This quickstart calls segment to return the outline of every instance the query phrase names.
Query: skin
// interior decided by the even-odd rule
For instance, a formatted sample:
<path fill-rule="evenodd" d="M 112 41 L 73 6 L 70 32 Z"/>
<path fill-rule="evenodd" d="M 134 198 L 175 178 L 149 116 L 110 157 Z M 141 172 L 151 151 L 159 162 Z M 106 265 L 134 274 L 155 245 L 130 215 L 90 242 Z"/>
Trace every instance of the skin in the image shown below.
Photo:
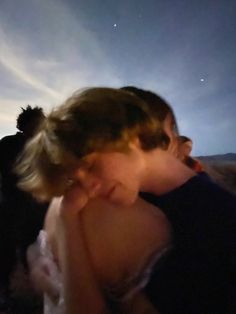
<path fill-rule="evenodd" d="M 79 168 L 71 176 L 73 180 L 80 184 L 74 184 L 62 199 L 55 199 L 49 209 L 45 227 L 56 259 L 64 277 L 63 281 L 65 285 L 65 298 L 67 313 L 74 314 L 80 309 L 80 313 L 109 313 L 100 287 L 112 285 L 122 280 L 124 276 L 142 268 L 144 260 L 144 252 L 148 257 L 153 251 L 157 252 L 168 246 L 170 242 L 170 227 L 164 215 L 157 209 L 137 198 L 139 190 L 154 192 L 152 187 L 158 185 L 158 193 L 162 193 L 186 180 L 191 175 L 177 176 L 173 181 L 174 159 L 170 154 L 176 155 L 177 143 L 177 135 L 173 130 L 173 122 L 170 114 L 164 122 L 163 126 L 170 139 L 170 144 L 165 157 L 161 155 L 162 150 L 159 150 L 157 161 L 161 170 L 160 175 L 151 183 L 147 178 L 158 169 L 150 168 L 149 163 L 156 158 L 156 154 L 143 152 L 140 148 L 138 139 L 130 143 L 130 150 L 127 155 L 120 152 L 96 153 L 90 155 L 85 158 L 84 166 Z M 121 313 L 157 313 L 142 294 L 138 293 L 131 301 L 121 304 Z M 161 173 L 169 169 L 169 175 L 161 177 Z M 169 178 L 172 183 L 170 188 L 168 182 Z M 144 236 L 143 230 L 148 230 Z M 85 289 L 84 282 L 88 283 Z"/>
<path fill-rule="evenodd" d="M 46 220 L 46 228 L 53 251 L 63 274 L 66 274 L 63 281 L 65 285 L 65 291 L 69 293 L 64 299 L 69 301 L 66 305 L 68 313 L 77 313 L 79 307 L 81 313 L 104 313 L 106 306 L 101 293 L 101 287 L 113 286 L 142 269 L 147 257 L 156 252 L 161 252 L 170 244 L 170 226 L 162 212 L 139 198 L 132 206 L 118 207 L 102 199 L 90 200 L 86 206 L 79 204 L 75 205 L 74 197 L 83 193 L 80 187 L 74 186 L 63 200 L 55 199 L 50 206 Z M 141 294 L 139 298 L 133 298 L 128 302 L 120 303 L 121 313 L 135 313 L 143 313 L 148 308 L 153 313 L 157 313 Z M 86 293 L 83 283 L 92 281 L 98 284 L 90 286 Z M 71 270 L 76 263 L 76 271 Z M 150 230 L 144 233 L 143 230 Z"/>
<path fill-rule="evenodd" d="M 140 190 L 144 191 L 146 190 L 142 186 L 138 187 L 138 180 L 144 180 L 140 177 L 145 173 L 146 162 L 144 159 L 140 158 L 142 154 L 141 146 L 138 139 L 136 139 L 129 143 L 130 149 L 127 155 L 121 152 L 91 153 L 83 159 L 83 165 L 68 176 L 75 182 L 78 181 L 86 192 L 89 198 L 93 198 L 99 196 L 105 199 L 109 199 L 113 203 L 120 205 L 131 205 L 137 197 Z M 178 158 L 179 152 L 179 146 L 178 135 L 174 129 L 174 122 L 171 114 L 168 114 L 163 123 L 163 128 L 170 140 L 167 151 L 168 154 Z M 118 199 L 121 191 L 123 192 L 122 199 Z M 102 181 L 108 183 L 101 186 Z M 146 173 L 145 176 L 148 176 L 152 174 Z M 106 168 L 106 172 L 102 171 Z M 159 151 L 163 151 L 161 148 Z M 124 196 L 125 193 L 127 197 Z"/>
<path fill-rule="evenodd" d="M 142 150 L 138 139 L 129 143 L 129 153 L 115 152 L 100 152 L 89 154 L 85 159 L 87 164 L 85 168 L 82 167 L 74 173 L 73 180 L 78 182 L 86 192 L 87 195 L 100 196 L 107 199 L 112 203 L 122 205 L 126 204 L 131 205 L 137 197 L 139 192 L 148 192 L 159 195 L 169 192 L 179 184 L 183 183 L 196 174 L 185 166 L 168 152 L 158 148 L 147 152 Z M 182 170 L 183 174 L 179 171 Z"/>
<path fill-rule="evenodd" d="M 143 249 L 149 240 L 148 248 L 152 240 L 140 239 L 141 230 L 158 231 L 153 236 L 157 251 L 168 245 L 170 238 L 170 230 L 168 226 L 164 231 L 163 226 L 169 223 L 163 220 L 163 216 L 158 216 L 156 228 L 153 224 L 152 219 L 145 221 L 146 226 L 137 226 L 134 216 L 128 217 L 128 211 L 124 210 L 122 216 L 120 213 L 122 206 L 128 206 L 132 214 L 131 205 L 134 209 L 138 208 L 134 197 L 140 191 L 147 191 L 159 195 L 166 193 L 181 185 L 196 174 L 180 162 L 169 153 L 158 148 L 149 152 L 142 151 L 137 140 L 130 143 L 130 152 L 126 154 L 117 152 L 94 153 L 86 157 L 87 164 L 83 171 L 75 171 L 74 178 L 80 184 L 72 187 L 57 206 L 58 228 L 54 232 L 54 241 L 52 235 L 50 242 L 54 244 L 54 255 L 58 257 L 58 262 L 62 272 L 65 286 L 66 313 L 75 314 L 79 308 L 82 313 L 109 313 L 102 292 L 101 287 L 108 283 L 119 281 L 123 274 L 127 272 L 127 267 L 132 270 L 138 267 L 137 262 L 143 254 Z M 106 203 L 107 213 L 97 212 L 101 207 L 96 203 L 93 211 L 90 200 L 87 209 L 85 205 L 90 195 L 103 196 L 106 188 L 115 183 L 115 187 L 105 198 L 108 203 L 116 206 L 112 215 L 111 208 Z M 103 223 L 109 216 L 114 218 L 113 224 L 109 230 L 110 219 L 106 228 L 100 228 L 101 232 L 97 238 L 94 228 L 96 222 Z M 124 242 L 121 235 L 126 232 L 132 236 L 132 229 L 137 232 L 122 252 Z M 112 230 L 117 226 L 118 216 L 123 219 L 122 232 L 117 234 Z M 101 250 L 101 245 L 108 235 L 111 239 L 111 246 Z M 134 299 L 130 310 L 130 304 L 121 306 L 127 306 L 131 314 L 135 307 Z M 144 297 L 144 309 L 151 306 Z M 133 243 L 141 248 L 132 252 Z M 116 248 L 116 254 L 109 254 L 110 250 Z M 45 228 L 49 233 L 53 223 L 49 223 L 49 229 Z M 117 237 L 121 241 L 122 246 L 117 245 Z M 143 215 L 139 214 L 140 222 L 143 221 Z M 141 313 L 143 309 L 138 312 L 137 308 L 133 313 Z M 126 219 L 132 223 L 133 219 L 133 225 L 127 223 Z M 129 252 L 127 261 L 125 252 Z M 153 308 L 151 313 L 158 313 Z M 116 210 L 120 214 L 115 216 Z M 143 212 L 147 213 L 147 207 Z M 118 277 L 112 277 L 118 273 Z M 97 185 L 93 184 L 95 179 Z M 86 281 L 86 287 L 83 286 Z"/>

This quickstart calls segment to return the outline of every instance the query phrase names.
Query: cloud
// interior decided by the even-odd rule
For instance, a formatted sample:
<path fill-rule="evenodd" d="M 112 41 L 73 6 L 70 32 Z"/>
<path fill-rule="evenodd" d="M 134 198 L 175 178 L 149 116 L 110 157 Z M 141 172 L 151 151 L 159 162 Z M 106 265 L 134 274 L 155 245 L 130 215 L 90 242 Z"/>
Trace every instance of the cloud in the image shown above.
<path fill-rule="evenodd" d="M 83 87 L 98 85 L 120 85 L 120 81 L 102 48 L 94 33 L 86 29 L 80 22 L 79 17 L 75 17 L 73 13 L 67 5 L 59 1 L 51 1 L 43 2 L 22 0 L 20 4 L 14 8 L 7 4 L 1 8 L 0 17 L 0 64 L 5 69 L 3 74 L 0 78 L 0 93 L 1 97 L 0 102 L 0 133 L 4 133 L 6 129 L 6 123 L 2 121 L 7 117 L 2 114 L 7 106 L 7 115 L 11 120 L 15 120 L 17 109 L 18 108 L 27 104 L 35 104 L 47 109 L 60 103 L 70 95 L 73 91 Z M 26 13 L 27 19 L 22 20 L 22 11 Z M 19 20 L 22 21 L 21 26 L 17 25 Z M 39 17 L 43 18 L 43 24 Z M 33 15 L 37 12 L 36 16 Z"/>
<path fill-rule="evenodd" d="M 0 117 L 1 121 L 4 122 L 8 122 L 13 123 L 11 122 L 15 121 L 12 115 L 12 114 L 5 113 L 1 112 Z"/>
<path fill-rule="evenodd" d="M 2 112 L 2 110 L 1 109 L 0 116 L 1 127 L 0 130 L 0 138 L 1 138 L 7 134 L 11 134 L 11 133 L 15 132 L 16 128 L 15 129 L 16 121 L 16 120 L 12 112 Z M 8 104 L 9 106 L 9 103 Z"/>
<path fill-rule="evenodd" d="M 231 42 L 224 41 L 225 33 L 221 32 L 226 24 L 221 9 L 216 17 L 211 11 L 212 7 L 197 11 L 199 4 L 188 6 L 185 12 L 178 5 L 170 7 L 166 4 L 166 11 L 151 10 L 149 5 L 145 6 L 145 11 L 141 20 L 135 21 L 131 3 L 130 10 L 126 10 L 115 33 L 109 28 L 119 5 L 124 12 L 124 6 L 121 2 L 115 6 L 102 6 L 98 16 L 97 4 L 91 6 L 81 2 L 58 0 L 21 0 L 13 4 L 9 1 L 3 1 L 0 5 L 0 72 L 2 67 L 4 73 L 0 77 L 0 113 L 5 111 L 4 107 L 9 106 L 7 113 L 15 117 L 17 110 L 21 105 L 32 104 L 42 105 L 46 110 L 61 102 L 77 89 L 89 86 L 119 86 L 130 83 L 158 92 L 174 106 L 182 132 L 195 138 L 199 152 L 207 147 L 205 138 L 209 139 L 214 131 L 214 125 L 224 118 L 233 121 L 234 116 L 232 110 L 228 109 L 223 115 L 218 108 L 226 103 L 230 104 L 235 96 L 234 82 L 229 76 L 233 77 L 233 70 L 231 54 L 236 49 L 230 49 Z M 199 125 L 204 129 L 209 120 L 213 123 L 203 132 L 199 131 Z M 227 127 L 222 126 L 222 139 L 227 136 Z M 4 132 L 5 125 L 1 124 L 0 115 L 0 131 Z M 105 14 L 109 8 L 113 8 L 112 14 Z M 228 91 L 231 82 L 231 96 Z M 204 77 L 204 83 L 199 80 Z M 211 121 L 214 116 L 215 122 Z"/>
<path fill-rule="evenodd" d="M 0 59 L 1 64 L 6 67 L 13 76 L 18 79 L 18 83 L 24 83 L 30 87 L 48 96 L 53 99 L 61 100 L 70 92 L 75 89 L 89 85 L 110 84 L 119 84 L 120 80 L 117 76 L 111 63 L 103 50 L 95 33 L 87 29 L 82 25 L 80 17 L 74 15 L 74 13 L 66 4 L 59 1 L 51 1 L 43 2 L 22 0 L 18 7 L 12 8 L 7 7 L 0 15 L 2 22 L 0 25 Z M 22 11 L 26 11 L 27 19 L 23 21 L 21 15 Z M 21 27 L 14 21 L 22 19 Z M 11 18 L 7 18 L 7 13 Z"/>
<path fill-rule="evenodd" d="M 27 58 L 21 57 L 14 51 L 14 47 L 10 46 L 7 41 L 7 37 L 3 30 L 2 30 L 0 26 L 0 63 L 4 66 L 17 78 L 35 89 L 47 94 L 51 97 L 57 99 L 57 100 L 62 99 L 62 95 L 60 93 L 46 85 L 35 76 L 31 74 L 31 73 L 27 71 L 26 66 Z"/>

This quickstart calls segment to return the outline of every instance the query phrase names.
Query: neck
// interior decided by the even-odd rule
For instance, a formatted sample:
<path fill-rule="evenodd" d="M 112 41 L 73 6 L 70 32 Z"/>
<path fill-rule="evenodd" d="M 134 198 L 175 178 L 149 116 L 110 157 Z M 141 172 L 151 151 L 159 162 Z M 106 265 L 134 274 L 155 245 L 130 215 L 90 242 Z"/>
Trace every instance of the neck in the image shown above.
<path fill-rule="evenodd" d="M 144 153 L 146 154 L 146 174 L 144 179 L 144 183 L 142 187 L 143 192 L 149 192 L 157 195 L 161 195 L 169 192 L 177 188 L 183 184 L 191 178 L 197 174 L 186 166 L 184 164 L 169 153 L 161 149 L 157 148 L 157 149 Z"/>

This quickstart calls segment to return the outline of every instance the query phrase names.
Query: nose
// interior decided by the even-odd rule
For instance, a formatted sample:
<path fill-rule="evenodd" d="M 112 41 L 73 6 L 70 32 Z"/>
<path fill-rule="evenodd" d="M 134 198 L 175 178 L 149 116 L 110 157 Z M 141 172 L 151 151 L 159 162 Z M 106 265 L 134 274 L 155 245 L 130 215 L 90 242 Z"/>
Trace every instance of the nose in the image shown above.
<path fill-rule="evenodd" d="M 90 198 L 94 198 L 94 197 L 98 196 L 101 188 L 101 183 L 98 177 L 90 173 L 88 173 L 88 171 L 82 169 L 78 169 L 80 170 L 77 170 L 75 176 L 76 180 L 78 180 L 82 187 L 83 188 L 84 188 Z"/>

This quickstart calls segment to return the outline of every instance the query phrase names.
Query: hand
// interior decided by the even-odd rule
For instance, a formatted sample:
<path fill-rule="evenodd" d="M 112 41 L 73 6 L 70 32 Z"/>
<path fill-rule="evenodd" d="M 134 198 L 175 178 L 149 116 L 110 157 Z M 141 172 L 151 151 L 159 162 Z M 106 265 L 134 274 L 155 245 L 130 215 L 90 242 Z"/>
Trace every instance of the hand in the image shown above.
<path fill-rule="evenodd" d="M 74 183 L 74 184 L 70 186 L 66 192 L 61 200 L 60 205 L 60 215 L 63 220 L 66 219 L 73 219 L 77 217 L 78 217 L 78 213 L 84 208 L 88 201 L 88 196 L 86 192 L 78 183 Z"/>

